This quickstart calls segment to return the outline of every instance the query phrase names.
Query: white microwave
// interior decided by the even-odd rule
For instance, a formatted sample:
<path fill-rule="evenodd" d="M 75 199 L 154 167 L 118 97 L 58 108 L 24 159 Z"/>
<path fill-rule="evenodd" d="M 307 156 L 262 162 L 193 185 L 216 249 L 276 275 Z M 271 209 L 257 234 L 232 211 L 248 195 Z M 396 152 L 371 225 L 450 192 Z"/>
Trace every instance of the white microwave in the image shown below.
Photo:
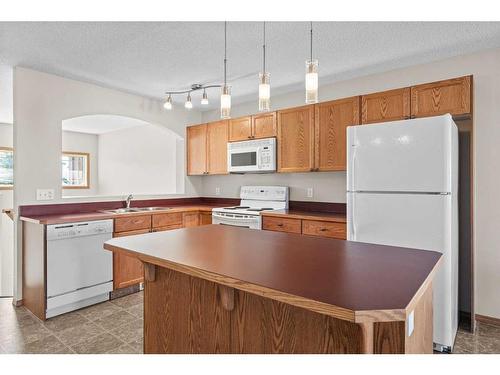
<path fill-rule="evenodd" d="M 267 138 L 265 139 L 244 141 L 228 143 L 227 148 L 228 171 L 231 173 L 259 173 L 276 171 L 276 138 Z"/>

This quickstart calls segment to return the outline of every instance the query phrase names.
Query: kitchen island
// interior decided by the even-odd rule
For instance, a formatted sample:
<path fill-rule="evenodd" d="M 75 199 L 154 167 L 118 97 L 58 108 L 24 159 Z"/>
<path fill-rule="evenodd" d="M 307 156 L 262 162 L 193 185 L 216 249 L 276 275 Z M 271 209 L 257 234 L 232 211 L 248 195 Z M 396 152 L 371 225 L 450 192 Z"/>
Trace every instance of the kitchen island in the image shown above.
<path fill-rule="evenodd" d="M 135 257 L 144 263 L 145 282 L 144 301 L 144 353 L 432 353 L 432 281 L 442 256 L 435 252 L 361 243 L 286 233 L 263 231 L 219 225 L 197 227 L 112 239 L 103 244 L 105 249 Z"/>

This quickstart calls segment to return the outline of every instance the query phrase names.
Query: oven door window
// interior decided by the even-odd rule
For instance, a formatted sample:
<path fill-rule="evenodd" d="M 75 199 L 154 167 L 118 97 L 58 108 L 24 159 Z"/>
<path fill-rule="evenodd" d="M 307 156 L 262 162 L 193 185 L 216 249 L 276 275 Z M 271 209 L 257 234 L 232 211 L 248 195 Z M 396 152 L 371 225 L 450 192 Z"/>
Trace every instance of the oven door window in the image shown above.
<path fill-rule="evenodd" d="M 255 166 L 257 163 L 257 151 L 253 151 L 249 152 L 235 153 L 231 154 L 231 165 L 232 167 L 236 167 Z"/>

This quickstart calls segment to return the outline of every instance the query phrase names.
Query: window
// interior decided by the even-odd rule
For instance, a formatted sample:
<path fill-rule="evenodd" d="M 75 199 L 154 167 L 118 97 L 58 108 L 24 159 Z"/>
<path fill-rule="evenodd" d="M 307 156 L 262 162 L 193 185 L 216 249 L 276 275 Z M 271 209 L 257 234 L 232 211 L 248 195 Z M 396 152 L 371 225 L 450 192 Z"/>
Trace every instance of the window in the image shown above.
<path fill-rule="evenodd" d="M 63 152 L 61 162 L 62 160 L 62 187 L 65 189 L 85 189 L 89 188 L 89 175 L 90 171 L 89 158 L 89 153 L 69 152 Z"/>
<path fill-rule="evenodd" d="M 0 147 L 0 189 L 13 189 L 13 149 L 5 147 Z"/>

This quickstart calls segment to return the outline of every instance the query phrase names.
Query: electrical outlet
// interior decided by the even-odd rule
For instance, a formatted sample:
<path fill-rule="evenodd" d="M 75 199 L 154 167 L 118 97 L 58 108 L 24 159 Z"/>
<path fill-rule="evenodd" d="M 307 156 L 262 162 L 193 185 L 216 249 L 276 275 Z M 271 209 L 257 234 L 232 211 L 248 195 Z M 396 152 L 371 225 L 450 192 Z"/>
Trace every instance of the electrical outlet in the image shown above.
<path fill-rule="evenodd" d="M 313 188 L 311 187 L 309 188 L 307 188 L 307 197 L 309 198 L 313 198 Z"/>
<path fill-rule="evenodd" d="M 54 194 L 54 189 L 37 189 L 36 192 L 36 199 L 39 200 L 53 200 L 54 198 L 55 192 Z"/>
<path fill-rule="evenodd" d="M 216 187 L 215 189 L 215 193 L 216 195 L 220 195 L 221 191 L 220 187 Z"/>

